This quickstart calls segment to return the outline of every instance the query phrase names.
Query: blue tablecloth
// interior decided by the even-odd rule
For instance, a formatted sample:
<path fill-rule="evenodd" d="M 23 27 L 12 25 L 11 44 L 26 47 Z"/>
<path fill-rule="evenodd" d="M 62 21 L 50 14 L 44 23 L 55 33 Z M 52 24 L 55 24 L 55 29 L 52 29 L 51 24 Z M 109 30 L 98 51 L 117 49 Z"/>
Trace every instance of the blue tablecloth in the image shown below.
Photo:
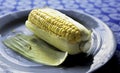
<path fill-rule="evenodd" d="M 117 49 L 114 56 L 113 57 L 107 64 L 95 72 L 98 73 L 98 72 L 101 73 L 120 73 L 120 68 L 119 70 L 120 66 L 120 0 L 0 0 L 0 16 L 5 14 L 9 14 L 8 13 L 17 11 L 26 10 L 34 8 L 43 7 L 48 7 L 60 9 L 67 9 L 76 10 L 78 11 L 87 13 L 92 15 L 102 20 L 103 21 L 110 27 L 114 34 L 117 42 Z"/>

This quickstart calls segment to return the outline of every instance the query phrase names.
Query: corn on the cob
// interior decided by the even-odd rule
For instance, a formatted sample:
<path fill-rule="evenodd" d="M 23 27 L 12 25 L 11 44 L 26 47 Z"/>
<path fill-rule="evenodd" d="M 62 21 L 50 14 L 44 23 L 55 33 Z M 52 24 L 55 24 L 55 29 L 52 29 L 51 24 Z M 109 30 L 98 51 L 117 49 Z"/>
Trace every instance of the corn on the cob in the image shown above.
<path fill-rule="evenodd" d="M 81 49 L 81 43 L 90 40 L 91 32 L 82 25 L 69 17 L 62 13 L 56 10 L 48 8 L 44 8 L 42 9 L 35 9 L 31 11 L 28 17 L 28 20 L 26 21 L 26 25 L 30 30 L 34 32 L 35 36 L 36 35 L 50 44 L 54 46 L 60 50 L 65 51 L 66 51 L 70 54 L 76 54 L 80 52 L 84 52 L 83 51 L 82 49 L 86 50 L 90 49 L 88 47 L 86 48 L 83 44 Z"/>

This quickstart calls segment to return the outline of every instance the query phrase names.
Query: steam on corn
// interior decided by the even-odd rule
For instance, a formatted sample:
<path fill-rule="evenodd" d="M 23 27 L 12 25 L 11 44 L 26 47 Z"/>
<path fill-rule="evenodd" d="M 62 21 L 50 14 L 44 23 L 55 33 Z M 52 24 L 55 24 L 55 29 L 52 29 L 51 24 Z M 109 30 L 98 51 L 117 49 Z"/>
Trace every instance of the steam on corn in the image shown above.
<path fill-rule="evenodd" d="M 90 44 L 89 42 L 89 44 L 86 42 L 90 41 L 91 36 L 91 32 L 81 24 L 71 18 L 60 12 L 56 10 L 48 8 L 43 8 L 39 9 L 35 9 L 31 11 L 28 17 L 28 20 L 26 21 L 26 25 L 28 29 L 29 29 L 36 35 L 40 38 L 47 42 L 48 43 L 52 45 L 58 49 L 62 51 L 66 51 L 70 54 L 77 54 L 81 52 L 85 52 L 89 50 Z"/>

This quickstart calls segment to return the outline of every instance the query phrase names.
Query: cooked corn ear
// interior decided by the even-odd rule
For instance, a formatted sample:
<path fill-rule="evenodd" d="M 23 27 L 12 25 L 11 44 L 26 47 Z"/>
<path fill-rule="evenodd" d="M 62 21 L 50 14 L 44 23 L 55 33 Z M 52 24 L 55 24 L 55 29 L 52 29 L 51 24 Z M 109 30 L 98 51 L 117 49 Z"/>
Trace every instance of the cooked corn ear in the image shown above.
<path fill-rule="evenodd" d="M 88 47 L 90 47 L 90 43 L 86 49 L 85 47 L 84 49 L 84 47 L 83 43 L 81 48 L 81 43 L 84 42 L 86 42 L 90 40 L 91 32 L 81 24 L 72 19 L 64 14 L 56 10 L 48 8 L 43 8 L 41 9 L 35 9 L 31 11 L 28 17 L 28 20 L 26 21 L 26 25 L 28 29 L 29 29 L 36 35 L 45 41 L 62 51 L 66 51 L 70 54 L 76 54 L 84 51 L 83 50 L 83 49 L 87 51 L 89 49 Z"/>
<path fill-rule="evenodd" d="M 64 38 L 68 39 L 67 40 L 75 42 L 80 40 L 80 32 L 78 28 L 68 21 L 64 21 L 67 19 L 62 19 L 61 17 L 57 17 L 59 16 L 55 14 L 57 13 L 55 13 L 51 15 L 49 11 L 48 13 L 43 11 L 40 9 L 36 9 L 34 10 L 30 13 L 30 14 L 28 18 L 28 21 L 32 21 L 30 22 L 32 23 L 38 27 L 39 28 L 46 31 L 46 32 L 50 32 L 51 34 L 55 34 L 57 36 Z"/>

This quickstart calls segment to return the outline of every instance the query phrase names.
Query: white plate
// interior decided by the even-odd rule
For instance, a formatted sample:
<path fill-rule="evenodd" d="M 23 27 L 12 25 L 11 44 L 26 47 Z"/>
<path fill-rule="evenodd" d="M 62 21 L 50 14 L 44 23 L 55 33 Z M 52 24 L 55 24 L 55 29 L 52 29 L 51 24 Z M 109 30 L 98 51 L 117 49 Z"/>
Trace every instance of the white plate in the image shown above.
<path fill-rule="evenodd" d="M 29 10 L 25 10 L 27 11 L 22 11 L 13 13 L 0 17 L 0 56 L 0 69 L 1 67 L 3 72 L 9 71 L 8 72 L 18 73 L 20 72 L 37 73 L 73 73 L 87 73 L 92 72 L 96 70 L 101 67 L 110 60 L 114 53 L 116 48 L 116 43 L 113 34 L 106 24 L 104 23 L 100 20 L 90 15 L 83 13 L 75 11 L 67 10 L 59 10 L 69 16 L 78 21 L 88 28 L 89 29 L 93 31 L 92 36 L 93 41 L 92 45 L 93 44 L 91 48 L 93 49 L 92 56 L 93 54 L 93 60 L 90 59 L 92 59 L 91 57 L 87 57 L 81 58 L 81 56 L 78 58 L 78 61 L 82 62 L 77 64 L 76 65 L 67 67 L 63 65 L 64 66 L 54 67 L 46 66 L 44 65 L 35 63 L 24 58 L 20 55 L 16 53 L 10 49 L 6 47 L 5 46 L 2 42 L 2 40 L 3 40 L 9 36 L 11 36 L 17 33 L 31 34 L 30 33 L 28 29 L 24 26 L 24 24 L 27 19 L 28 13 L 31 11 Z M 81 65 L 83 62 L 87 64 Z M 77 60 L 77 59 L 73 58 L 76 60 Z M 87 60 L 89 61 L 84 61 Z M 75 60 L 74 62 L 76 62 Z"/>

